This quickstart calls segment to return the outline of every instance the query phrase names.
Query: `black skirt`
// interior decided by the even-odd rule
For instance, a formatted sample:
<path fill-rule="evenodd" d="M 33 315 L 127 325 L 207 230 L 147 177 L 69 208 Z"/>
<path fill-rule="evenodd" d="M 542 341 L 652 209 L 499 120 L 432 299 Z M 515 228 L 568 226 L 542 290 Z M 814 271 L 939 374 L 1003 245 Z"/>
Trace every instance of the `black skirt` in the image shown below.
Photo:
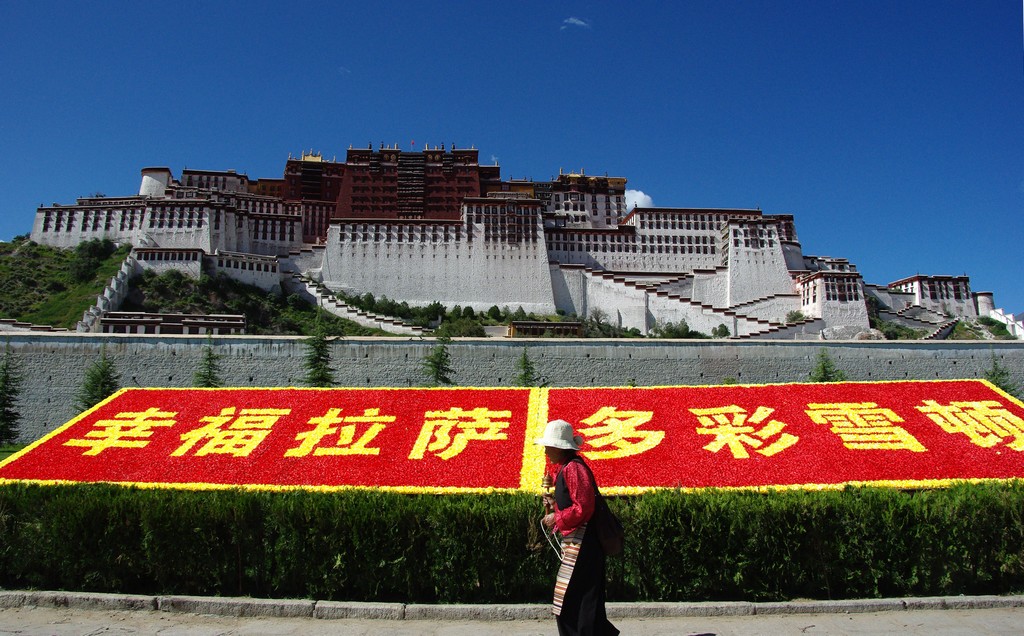
<path fill-rule="evenodd" d="M 596 531 L 596 524 L 588 524 L 573 571 L 566 589 L 560 613 L 556 618 L 559 636 L 617 636 L 620 632 L 607 620 L 605 604 L 606 600 L 605 581 L 606 557 L 599 542 Z"/>

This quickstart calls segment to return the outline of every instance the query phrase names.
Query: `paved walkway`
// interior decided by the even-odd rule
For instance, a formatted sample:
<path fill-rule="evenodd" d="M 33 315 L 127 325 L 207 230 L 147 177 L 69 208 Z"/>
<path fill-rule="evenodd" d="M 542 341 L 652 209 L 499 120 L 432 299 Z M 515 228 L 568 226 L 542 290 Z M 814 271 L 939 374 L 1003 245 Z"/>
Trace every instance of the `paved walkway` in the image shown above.
<path fill-rule="evenodd" d="M 229 635 L 342 635 L 373 634 L 457 636 L 484 635 L 519 636 L 556 634 L 556 628 L 546 605 L 415 605 L 189 597 L 157 597 L 55 592 L 0 592 L 0 636 L 59 636 L 151 634 L 200 636 Z M 720 636 L 763 634 L 1024 634 L 1024 596 L 1005 597 L 960 597 L 771 603 L 610 603 L 609 614 L 624 635 L 712 634 Z"/>

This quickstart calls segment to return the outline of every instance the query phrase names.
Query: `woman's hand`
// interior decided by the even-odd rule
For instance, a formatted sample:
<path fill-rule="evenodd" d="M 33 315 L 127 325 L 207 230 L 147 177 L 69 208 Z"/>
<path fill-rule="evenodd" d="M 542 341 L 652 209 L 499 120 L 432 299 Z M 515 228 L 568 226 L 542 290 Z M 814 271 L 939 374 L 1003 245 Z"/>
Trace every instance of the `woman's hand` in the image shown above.
<path fill-rule="evenodd" d="M 549 495 L 543 495 L 543 504 L 546 512 L 554 512 L 554 500 L 553 496 Z"/>
<path fill-rule="evenodd" d="M 542 521 L 545 527 L 550 530 L 554 529 L 555 525 L 555 517 L 554 513 L 550 513 L 545 515 Z"/>

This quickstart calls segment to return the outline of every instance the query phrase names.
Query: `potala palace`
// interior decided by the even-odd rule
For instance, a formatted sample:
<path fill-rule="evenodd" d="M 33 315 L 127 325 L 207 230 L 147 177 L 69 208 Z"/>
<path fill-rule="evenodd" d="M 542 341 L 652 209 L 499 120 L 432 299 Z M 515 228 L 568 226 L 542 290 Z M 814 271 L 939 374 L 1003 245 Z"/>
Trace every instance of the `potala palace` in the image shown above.
<path fill-rule="evenodd" d="M 254 179 L 237 172 L 184 169 L 178 178 L 167 168 L 143 168 L 137 196 L 89 196 L 71 204 L 39 207 L 30 239 L 41 244 L 67 248 L 97 237 L 135 246 L 121 272 L 79 325 L 81 331 L 100 331 L 105 313 L 118 310 L 130 277 L 147 268 L 178 269 L 191 276 L 223 274 L 270 291 L 286 289 L 320 301 L 325 289 L 386 297 L 418 306 L 434 302 L 483 310 L 495 305 L 540 314 L 600 315 L 608 322 L 646 334 L 657 324 L 685 322 L 692 329 L 708 333 L 724 325 L 732 338 L 851 338 L 869 332 L 868 302 L 878 305 L 880 317 L 944 337 L 960 317 L 994 316 L 1018 338 L 1024 338 L 1024 325 L 996 309 L 992 293 L 972 291 L 967 276 L 912 276 L 884 285 L 867 284 L 847 259 L 804 254 L 792 216 L 751 209 L 626 208 L 626 178 L 564 172 L 549 181 L 502 179 L 499 166 L 479 165 L 478 150 L 439 146 L 412 152 L 386 145 L 348 150 L 344 163 L 312 152 L 287 160 L 282 178 Z M 197 325 L 197 333 L 217 326 Z"/>

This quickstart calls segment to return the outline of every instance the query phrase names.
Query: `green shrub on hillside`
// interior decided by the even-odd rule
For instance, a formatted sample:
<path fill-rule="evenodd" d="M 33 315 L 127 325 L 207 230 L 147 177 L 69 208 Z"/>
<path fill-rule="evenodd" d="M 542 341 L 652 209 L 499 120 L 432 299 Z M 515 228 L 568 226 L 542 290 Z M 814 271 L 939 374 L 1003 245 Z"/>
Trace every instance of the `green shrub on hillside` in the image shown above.
<path fill-rule="evenodd" d="M 870 317 L 870 323 L 871 327 L 881 332 L 887 340 L 914 340 L 921 339 L 928 335 L 928 331 L 921 329 L 913 329 L 894 322 L 887 322 L 875 317 Z"/>
<path fill-rule="evenodd" d="M 108 239 L 93 239 L 78 244 L 72 251 L 72 255 L 69 265 L 69 274 L 74 282 L 84 282 L 92 279 L 104 261 L 108 259 L 117 249 L 115 244 Z"/>
<path fill-rule="evenodd" d="M 439 325 L 434 331 L 434 336 L 461 337 L 482 337 L 486 336 L 486 332 L 481 324 L 471 318 L 461 317 L 453 320 L 446 320 Z"/>
<path fill-rule="evenodd" d="M 995 339 L 1014 339 L 1014 337 L 1008 330 L 1005 324 L 988 316 L 979 316 L 977 322 L 984 326 Z"/>
<path fill-rule="evenodd" d="M 681 320 L 677 323 L 667 322 L 657 322 L 651 330 L 651 336 L 656 338 L 675 339 L 706 339 L 710 336 L 699 331 L 691 330 L 685 320 Z M 716 337 L 728 337 L 728 328 L 726 327 L 724 333 L 716 327 L 715 330 Z"/>
<path fill-rule="evenodd" d="M 788 312 L 785 318 L 785 323 L 794 323 L 804 321 L 808 319 L 808 318 L 802 311 L 798 310 L 793 310 Z"/>

